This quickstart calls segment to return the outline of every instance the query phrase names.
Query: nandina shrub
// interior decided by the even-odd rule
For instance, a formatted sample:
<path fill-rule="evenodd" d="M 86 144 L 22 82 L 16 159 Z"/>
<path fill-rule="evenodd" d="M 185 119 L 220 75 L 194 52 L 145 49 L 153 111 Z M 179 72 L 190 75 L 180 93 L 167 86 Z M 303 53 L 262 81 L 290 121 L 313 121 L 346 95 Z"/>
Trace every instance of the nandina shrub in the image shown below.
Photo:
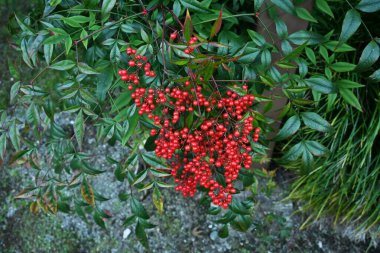
<path fill-rule="evenodd" d="M 270 110 L 273 98 L 262 96 L 264 90 L 280 89 L 289 102 L 277 120 L 285 116 L 290 117 L 275 139 L 280 140 L 288 138 L 298 131 L 331 132 L 330 124 L 317 114 L 309 111 L 313 102 L 309 95 L 337 94 L 335 83 L 340 77 L 314 68 L 309 74 L 309 65 L 315 62 L 312 47 L 319 44 L 331 50 L 347 48 L 348 32 L 340 42 L 330 40 L 331 34 L 320 35 L 310 31 L 299 31 L 288 35 L 287 25 L 278 14 L 279 9 L 312 23 L 316 21 L 308 11 L 291 1 L 272 1 L 266 4 L 261 1 L 205 1 L 187 0 L 163 1 L 85 0 L 80 2 L 72 0 L 46 0 L 44 12 L 26 18 L 15 16 L 13 27 L 15 47 L 20 51 L 23 61 L 34 75 L 31 79 L 21 75 L 11 90 L 12 107 L 9 116 L 4 112 L 1 119 L 0 154 L 11 164 L 16 162 L 34 169 L 35 181 L 16 197 L 29 199 L 31 212 L 75 212 L 83 218 L 92 215 L 97 224 L 106 228 L 105 220 L 112 216 L 100 207 L 99 202 L 109 200 L 92 186 L 92 179 L 106 172 L 96 168 L 91 162 L 91 151 L 85 141 L 95 130 L 97 143 L 117 145 L 128 150 L 128 156 L 118 160 L 111 156 L 106 159 L 113 166 L 116 179 L 127 184 L 129 190 L 120 192 L 119 197 L 121 201 L 129 200 L 132 214 L 125 219 L 125 226 L 135 224 L 136 237 L 148 248 L 145 230 L 154 227 L 148 222 L 149 216 L 138 196 L 139 192 L 151 193 L 153 202 L 159 213 L 164 212 L 164 202 L 160 188 L 174 187 L 185 196 L 194 196 L 199 191 L 208 207 L 208 214 L 221 216 L 215 222 L 224 224 L 219 235 L 226 238 L 230 226 L 239 231 L 248 231 L 252 224 L 254 194 L 258 184 L 258 177 L 268 174 L 252 165 L 264 160 L 267 142 L 265 134 L 271 131 L 269 124 L 274 122 L 255 110 L 259 104 L 266 103 L 264 111 Z M 280 45 L 276 44 L 272 33 L 267 29 L 271 43 L 262 35 L 254 31 L 262 13 L 267 11 L 273 17 Z M 327 154 L 326 148 L 315 140 L 307 140 L 304 151 L 304 166 L 312 166 L 313 157 Z M 337 61 L 333 58 L 326 62 L 326 68 L 342 70 L 351 66 L 347 63 Z M 325 0 L 318 0 L 317 10 L 330 15 L 332 11 Z M 71 115 L 74 124 L 63 126 L 59 119 L 63 115 Z M 244 199 L 237 197 L 243 190 L 254 193 Z M 280 60 L 272 61 L 272 52 L 281 55 Z M 8 142 L 12 147 L 5 157 L 5 152 Z M 12 72 L 16 73 L 19 69 L 12 64 Z M 17 110 L 23 110 L 26 114 L 18 115 Z M 301 121 L 307 126 L 300 130 Z"/>

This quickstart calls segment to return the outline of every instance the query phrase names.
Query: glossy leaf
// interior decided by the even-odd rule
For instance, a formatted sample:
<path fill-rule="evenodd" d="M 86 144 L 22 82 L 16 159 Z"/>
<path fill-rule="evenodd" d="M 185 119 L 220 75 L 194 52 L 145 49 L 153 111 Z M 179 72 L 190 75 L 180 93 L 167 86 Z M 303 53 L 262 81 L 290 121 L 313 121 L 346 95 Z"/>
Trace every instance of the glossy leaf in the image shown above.
<path fill-rule="evenodd" d="M 194 11 L 206 13 L 210 13 L 210 11 L 207 5 L 205 5 L 206 1 L 205 1 L 202 3 L 201 3 L 196 0 L 180 0 L 180 3 L 186 8 Z"/>
<path fill-rule="evenodd" d="M 132 196 L 130 201 L 132 213 L 136 215 L 138 217 L 144 219 L 149 219 L 149 216 L 145 208 L 138 199 L 137 199 L 133 197 Z"/>
<path fill-rule="evenodd" d="M 285 139 L 295 134 L 299 129 L 301 124 L 300 119 L 298 115 L 293 115 L 295 116 L 290 117 L 286 122 L 277 135 L 276 134 L 275 140 L 277 140 L 277 141 Z"/>
<path fill-rule="evenodd" d="M 104 70 L 102 72 L 98 77 L 96 93 L 96 96 L 99 101 L 103 102 L 106 98 L 107 93 L 112 84 L 114 77 L 113 73 L 113 69 L 110 67 L 111 68 L 107 68 Z"/>
<path fill-rule="evenodd" d="M 49 68 L 61 71 L 72 69 L 75 65 L 75 63 L 73 61 L 69 60 L 64 60 L 57 62 L 51 65 Z"/>
<path fill-rule="evenodd" d="M 342 29 L 339 39 L 340 42 L 343 43 L 345 42 L 357 31 L 361 24 L 361 18 L 359 12 L 356 12 L 358 11 L 351 9 L 353 10 L 349 10 L 346 14 L 343 22 Z"/>
<path fill-rule="evenodd" d="M 100 73 L 98 72 L 87 64 L 82 62 L 79 62 L 78 64 L 78 68 L 80 72 L 88 75 L 96 75 Z"/>
<path fill-rule="evenodd" d="M 103 17 L 108 14 L 109 14 L 109 13 L 114 7 L 116 3 L 116 0 L 103 0 L 102 4 L 101 11 Z"/>
<path fill-rule="evenodd" d="M 314 77 L 304 80 L 306 85 L 310 87 L 310 88 L 314 90 L 322 93 L 327 94 L 335 92 L 335 89 L 331 81 L 327 79 L 324 77 Z"/>
<path fill-rule="evenodd" d="M 336 62 L 330 66 L 332 70 L 334 70 L 336 72 L 348 72 L 353 70 L 357 67 L 355 66 L 357 65 L 346 62 Z"/>
<path fill-rule="evenodd" d="M 380 49 L 378 45 L 375 41 L 371 41 L 365 48 L 362 53 L 360 57 L 358 65 L 356 66 L 356 70 L 361 71 L 365 70 L 372 66 L 379 58 L 380 54 Z"/>
<path fill-rule="evenodd" d="M 304 144 L 309 151 L 315 156 L 321 156 L 325 155 L 329 153 L 329 150 L 324 146 L 320 143 L 316 141 L 312 141 L 308 140 L 304 142 Z"/>
<path fill-rule="evenodd" d="M 302 7 L 297 7 L 295 8 L 296 14 L 297 16 L 302 19 L 308 21 L 316 23 L 318 23 L 318 21 L 312 16 L 308 10 Z"/>
<path fill-rule="evenodd" d="M 144 228 L 139 220 L 136 225 L 135 232 L 135 234 L 140 243 L 146 248 L 149 249 L 149 245 L 146 233 L 145 232 Z"/>
<path fill-rule="evenodd" d="M 186 41 L 190 41 L 190 39 L 192 35 L 193 31 L 193 27 L 191 17 L 189 12 L 187 9 L 186 14 L 186 16 L 184 24 L 184 36 L 186 40 Z"/>
<path fill-rule="evenodd" d="M 272 0 L 270 1 L 282 10 L 290 14 L 295 14 L 295 8 L 292 1 L 290 0 Z"/>
<path fill-rule="evenodd" d="M 74 124 L 74 133 L 77 140 L 78 144 L 81 150 L 84 135 L 85 127 L 84 121 L 83 114 L 82 110 L 80 110 L 76 117 Z"/>
<path fill-rule="evenodd" d="M 329 6 L 328 2 L 325 0 L 316 0 L 315 5 L 316 3 L 316 7 L 320 10 L 333 18 L 334 18 L 334 15 L 330 7 Z"/>
<path fill-rule="evenodd" d="M 332 128 L 330 124 L 318 114 L 313 112 L 302 112 L 301 114 L 304 124 L 312 129 L 322 132 L 328 132 L 332 130 Z"/>
<path fill-rule="evenodd" d="M 354 107 L 360 111 L 362 111 L 362 109 L 359 101 L 352 91 L 351 89 L 345 88 L 341 88 L 340 87 L 339 92 L 346 102 Z"/>
<path fill-rule="evenodd" d="M 361 0 L 356 6 L 356 8 L 364 12 L 370 12 L 368 13 L 375 12 L 376 12 L 380 10 L 380 1 L 378 0 Z"/>

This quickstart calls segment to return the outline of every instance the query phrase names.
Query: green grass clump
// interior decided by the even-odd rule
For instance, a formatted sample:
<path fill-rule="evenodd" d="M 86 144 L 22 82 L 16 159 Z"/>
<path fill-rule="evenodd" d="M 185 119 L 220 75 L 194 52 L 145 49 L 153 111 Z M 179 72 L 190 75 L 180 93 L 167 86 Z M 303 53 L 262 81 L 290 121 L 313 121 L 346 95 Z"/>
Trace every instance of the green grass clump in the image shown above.
<path fill-rule="evenodd" d="M 374 102 L 364 113 L 343 104 L 337 105 L 342 101 L 337 101 L 336 108 L 328 113 L 326 103 L 320 103 L 319 113 L 327 116 L 335 129 L 335 133 L 323 137 L 315 135 L 310 137 L 319 139 L 331 152 L 328 157 L 319 159 L 312 170 L 301 170 L 299 178 L 294 182 L 292 191 L 289 196 L 290 199 L 303 201 L 303 208 L 311 213 L 305 224 L 319 218 L 324 215 L 334 215 L 336 224 L 338 222 L 355 225 L 357 234 L 363 234 L 371 229 L 380 236 L 380 205 L 380 151 L 380 141 L 379 137 L 380 123 L 380 114 L 379 89 L 372 89 L 370 99 Z"/>

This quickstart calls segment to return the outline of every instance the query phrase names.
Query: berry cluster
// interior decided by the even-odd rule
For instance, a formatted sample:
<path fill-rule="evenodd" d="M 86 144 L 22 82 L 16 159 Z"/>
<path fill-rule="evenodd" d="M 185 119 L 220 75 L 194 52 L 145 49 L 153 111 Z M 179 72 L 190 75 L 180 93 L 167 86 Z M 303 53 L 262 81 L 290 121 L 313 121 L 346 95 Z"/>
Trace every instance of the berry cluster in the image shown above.
<path fill-rule="evenodd" d="M 127 64 L 132 68 L 137 68 L 135 72 L 129 74 L 127 70 L 119 70 L 120 78 L 129 83 L 128 89 L 133 90 L 132 97 L 140 115 L 146 114 L 158 128 L 151 129 L 150 135 L 155 137 L 155 152 L 157 156 L 166 159 L 172 169 L 171 173 L 177 184 L 176 190 L 181 191 L 184 196 L 194 196 L 198 186 L 206 189 L 214 204 L 227 208 L 236 190 L 232 184 L 238 177 L 241 168 L 250 169 L 252 161 L 250 141 L 258 141 L 260 129 L 252 126 L 254 118 L 251 109 L 255 98 L 252 94 L 240 95 L 230 90 L 204 91 L 201 86 L 196 85 L 204 80 L 200 77 L 194 80 L 194 75 L 182 84 L 178 84 L 174 87 L 168 87 L 164 89 L 157 89 L 141 87 L 136 87 L 139 83 L 139 69 L 143 68 L 147 77 L 155 77 L 145 56 L 137 55 L 135 50 L 128 48 L 127 53 L 132 58 Z M 195 43 L 197 38 L 193 37 L 189 44 Z M 242 89 L 247 91 L 247 86 L 243 84 Z M 170 39 L 175 39 L 173 33 Z"/>

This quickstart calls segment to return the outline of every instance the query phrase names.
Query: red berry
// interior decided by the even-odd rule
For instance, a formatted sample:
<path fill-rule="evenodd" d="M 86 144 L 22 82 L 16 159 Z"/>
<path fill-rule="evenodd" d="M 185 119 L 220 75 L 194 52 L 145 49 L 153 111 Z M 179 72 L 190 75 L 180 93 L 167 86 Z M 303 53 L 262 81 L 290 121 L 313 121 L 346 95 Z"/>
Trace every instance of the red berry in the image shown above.
<path fill-rule="evenodd" d="M 132 60 L 131 59 L 128 63 L 128 64 L 130 67 L 134 67 L 136 64 L 136 62 Z"/>
<path fill-rule="evenodd" d="M 175 40 L 177 37 L 177 33 L 176 32 L 171 34 L 170 33 L 170 38 L 171 40 Z"/>

